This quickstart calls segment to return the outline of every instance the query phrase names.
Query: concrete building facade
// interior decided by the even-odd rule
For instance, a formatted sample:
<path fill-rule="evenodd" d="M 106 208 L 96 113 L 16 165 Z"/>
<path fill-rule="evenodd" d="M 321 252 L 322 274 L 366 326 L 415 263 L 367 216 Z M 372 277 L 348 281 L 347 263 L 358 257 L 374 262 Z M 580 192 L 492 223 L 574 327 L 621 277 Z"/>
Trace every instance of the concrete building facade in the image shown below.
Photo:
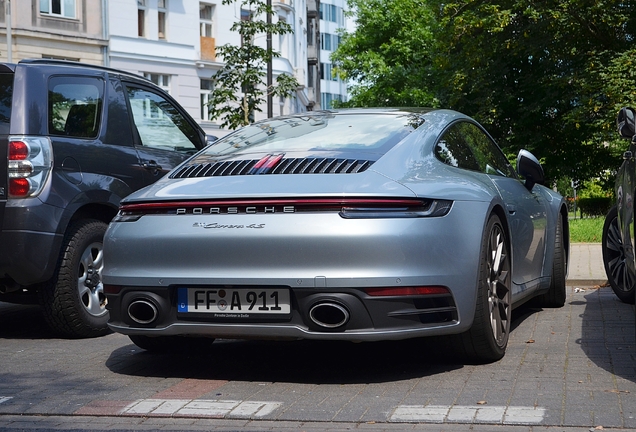
<path fill-rule="evenodd" d="M 26 58 L 50 58 L 74 60 L 94 64 L 104 64 L 108 44 L 106 16 L 103 12 L 107 0 L 0 0 L 0 61 L 15 61 Z"/>

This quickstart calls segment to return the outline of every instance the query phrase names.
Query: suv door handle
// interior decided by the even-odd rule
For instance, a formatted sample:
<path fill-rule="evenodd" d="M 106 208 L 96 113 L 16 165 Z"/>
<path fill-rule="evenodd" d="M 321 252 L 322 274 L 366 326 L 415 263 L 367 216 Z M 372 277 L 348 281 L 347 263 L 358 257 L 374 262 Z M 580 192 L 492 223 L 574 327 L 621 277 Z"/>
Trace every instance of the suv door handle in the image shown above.
<path fill-rule="evenodd" d="M 157 163 L 156 161 L 152 160 L 150 160 L 142 163 L 142 167 L 148 170 L 153 172 L 153 174 L 157 174 L 158 172 L 162 170 L 162 166 Z"/>

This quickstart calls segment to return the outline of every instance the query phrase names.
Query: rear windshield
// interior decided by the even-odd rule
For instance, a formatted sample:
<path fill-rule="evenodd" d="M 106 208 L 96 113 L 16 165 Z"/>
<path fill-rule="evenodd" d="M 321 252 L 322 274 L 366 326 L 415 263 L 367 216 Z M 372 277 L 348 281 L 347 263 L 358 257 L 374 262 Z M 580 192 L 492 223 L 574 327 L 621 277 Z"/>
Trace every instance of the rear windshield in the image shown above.
<path fill-rule="evenodd" d="M 8 134 L 9 132 L 12 102 L 13 84 L 14 73 L 4 73 L 0 75 L 0 134 Z"/>
<path fill-rule="evenodd" d="M 382 155 L 414 130 L 413 115 L 393 114 L 347 114 L 317 113 L 313 114 L 276 119 L 251 125 L 217 141 L 206 149 L 202 154 L 210 156 L 253 153 L 298 152 L 310 153 L 326 151 L 364 153 Z"/>

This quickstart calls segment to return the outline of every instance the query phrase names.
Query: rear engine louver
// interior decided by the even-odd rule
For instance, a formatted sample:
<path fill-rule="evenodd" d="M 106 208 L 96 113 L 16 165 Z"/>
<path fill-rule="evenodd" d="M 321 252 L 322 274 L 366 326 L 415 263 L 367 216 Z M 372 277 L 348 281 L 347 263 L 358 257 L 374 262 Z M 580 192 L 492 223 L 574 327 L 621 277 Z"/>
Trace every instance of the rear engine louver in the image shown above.
<path fill-rule="evenodd" d="M 272 167 L 254 167 L 260 160 L 246 160 L 224 161 L 201 164 L 185 165 L 170 176 L 172 178 L 187 178 L 221 176 L 248 175 L 273 174 L 322 174 L 357 173 L 365 171 L 372 165 L 374 161 L 364 160 L 329 158 L 291 158 L 282 159 Z"/>

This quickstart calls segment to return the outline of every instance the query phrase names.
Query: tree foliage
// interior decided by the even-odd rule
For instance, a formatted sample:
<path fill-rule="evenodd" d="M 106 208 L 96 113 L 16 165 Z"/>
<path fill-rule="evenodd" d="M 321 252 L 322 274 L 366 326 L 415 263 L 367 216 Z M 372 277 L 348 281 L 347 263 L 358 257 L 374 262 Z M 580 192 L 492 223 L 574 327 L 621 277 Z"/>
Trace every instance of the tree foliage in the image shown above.
<path fill-rule="evenodd" d="M 566 177 L 582 180 L 603 175 L 607 169 L 616 169 L 621 162 L 617 155 L 625 146 L 617 143 L 614 124 L 617 110 L 623 104 L 635 104 L 636 84 L 633 65 L 636 46 L 636 3 L 611 0 L 551 0 L 539 2 L 527 0 L 423 0 L 410 2 L 417 11 L 408 11 L 408 23 L 398 24 L 419 29 L 413 33 L 389 29 L 384 34 L 388 37 L 377 40 L 372 37 L 382 17 L 365 12 L 356 31 L 344 40 L 362 40 L 370 46 L 360 44 L 358 53 L 347 45 L 337 50 L 335 58 L 343 72 L 355 71 L 351 64 L 368 62 L 364 47 L 382 57 L 376 63 L 392 69 L 401 62 L 386 54 L 396 52 L 391 46 L 398 37 L 400 45 L 412 47 L 413 52 L 398 58 L 418 59 L 410 73 L 415 79 L 411 86 L 431 95 L 441 106 L 458 110 L 474 117 L 484 125 L 508 154 L 515 154 L 521 147 L 530 150 L 544 162 L 547 175 L 552 179 Z M 360 79 L 367 92 L 381 94 L 392 72 L 384 71 L 377 77 L 370 73 L 362 75 L 350 74 L 353 79 Z M 355 8 L 361 3 L 364 9 L 371 2 L 388 5 L 408 0 L 350 0 Z M 353 104 L 366 104 L 368 100 L 354 95 Z M 390 101 L 403 106 L 402 99 L 396 98 Z"/>
<path fill-rule="evenodd" d="M 254 43 L 256 36 L 268 33 L 280 35 L 293 32 L 291 26 L 283 21 L 268 23 L 262 19 L 273 12 L 272 8 L 261 0 L 239 0 L 241 9 L 250 11 L 250 19 L 240 19 L 232 25 L 231 30 L 240 33 L 242 43 L 241 46 L 226 44 L 216 48 L 217 55 L 223 60 L 224 66 L 212 76 L 213 86 L 210 96 L 208 108 L 212 119 L 221 118 L 221 126 L 233 129 L 246 125 L 254 121 L 254 111 L 262 111 L 261 106 L 268 95 L 288 97 L 300 86 L 294 76 L 287 74 L 279 74 L 275 84 L 268 88 L 264 85 L 267 63 L 276 57 L 280 57 L 280 53 L 259 46 Z M 223 5 L 234 4 L 236 0 L 222 0 Z"/>
<path fill-rule="evenodd" d="M 348 106 L 431 106 L 437 104 L 430 86 L 431 55 L 435 18 L 424 0 L 349 0 L 350 7 L 356 11 L 357 31 L 349 34 L 343 32 L 341 43 L 331 58 L 337 72 L 342 78 L 356 82 L 350 87 L 351 98 Z"/>

